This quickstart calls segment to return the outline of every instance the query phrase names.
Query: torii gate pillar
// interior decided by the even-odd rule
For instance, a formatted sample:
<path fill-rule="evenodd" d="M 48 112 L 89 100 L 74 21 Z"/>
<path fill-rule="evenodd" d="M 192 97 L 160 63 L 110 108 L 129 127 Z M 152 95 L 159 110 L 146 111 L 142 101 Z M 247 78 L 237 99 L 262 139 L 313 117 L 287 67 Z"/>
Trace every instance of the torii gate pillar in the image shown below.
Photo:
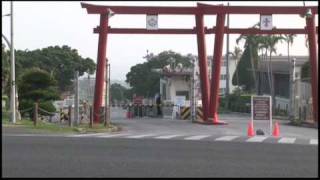
<path fill-rule="evenodd" d="M 309 51 L 311 70 L 311 78 L 312 92 L 312 96 L 313 114 L 314 122 L 317 123 L 318 121 L 318 64 L 317 59 L 318 61 L 317 48 L 317 42 L 315 22 L 315 16 L 314 14 L 310 17 L 306 17 L 306 21 L 309 45 Z"/>
<path fill-rule="evenodd" d="M 106 53 L 107 37 L 108 19 L 108 15 L 109 14 L 105 13 L 104 14 L 100 14 L 100 28 L 99 37 L 98 48 L 97 63 L 96 78 L 95 82 L 96 82 L 95 86 L 94 101 L 94 105 L 93 109 L 94 113 L 93 119 L 94 123 L 99 123 L 100 114 L 100 110 L 102 105 L 103 93 L 104 84 L 105 80 L 106 63 Z"/>
<path fill-rule="evenodd" d="M 208 75 L 207 64 L 206 44 L 205 37 L 204 23 L 203 14 L 197 14 L 196 17 L 197 40 L 198 42 L 198 59 L 199 63 L 200 81 L 202 97 L 203 116 L 203 120 L 206 121 L 208 120 L 209 104 L 209 98 L 210 96 L 209 91 L 210 87 Z"/>
<path fill-rule="evenodd" d="M 223 44 L 224 30 L 225 18 L 225 14 L 219 13 L 221 14 L 217 14 L 216 23 L 216 30 L 214 46 L 214 53 L 212 66 L 211 87 L 210 96 L 209 117 L 211 117 L 214 124 L 226 124 L 223 122 L 219 122 L 218 117 L 218 112 L 217 114 L 219 103 L 219 95 L 220 73 L 222 56 Z"/>

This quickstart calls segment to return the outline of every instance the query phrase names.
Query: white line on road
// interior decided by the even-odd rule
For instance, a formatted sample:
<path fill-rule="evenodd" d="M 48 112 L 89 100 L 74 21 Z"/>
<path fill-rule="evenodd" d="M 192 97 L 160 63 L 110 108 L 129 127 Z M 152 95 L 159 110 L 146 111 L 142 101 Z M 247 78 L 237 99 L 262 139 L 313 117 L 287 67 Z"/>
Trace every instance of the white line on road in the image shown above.
<path fill-rule="evenodd" d="M 143 134 L 141 135 L 128 136 L 125 138 L 140 138 L 152 136 L 156 135 L 154 134 Z"/>
<path fill-rule="evenodd" d="M 318 139 L 311 139 L 310 142 L 310 144 L 314 145 L 318 145 Z"/>
<path fill-rule="evenodd" d="M 254 136 L 256 137 L 252 137 L 246 140 L 248 142 L 261 142 L 267 138 L 268 137 L 265 137 L 261 136 L 263 137 L 259 136 Z"/>
<path fill-rule="evenodd" d="M 211 136 L 209 135 L 194 135 L 196 136 L 191 136 L 183 139 L 187 140 L 198 140 Z"/>
<path fill-rule="evenodd" d="M 70 135 L 65 136 L 67 137 L 90 137 L 100 135 L 104 133 L 95 133 L 93 134 L 82 134 Z"/>
<path fill-rule="evenodd" d="M 215 141 L 230 141 L 240 136 L 222 136 L 224 137 L 216 138 Z"/>
<path fill-rule="evenodd" d="M 105 134 L 107 135 L 94 136 L 100 138 L 104 138 L 117 137 L 129 135 L 131 134 Z"/>
<path fill-rule="evenodd" d="M 282 138 L 277 142 L 280 143 L 286 143 L 291 144 L 295 142 L 296 138 Z"/>
<path fill-rule="evenodd" d="M 180 136 L 182 135 L 165 135 L 167 136 L 162 136 L 154 137 L 157 139 L 169 139 L 175 137 Z"/>

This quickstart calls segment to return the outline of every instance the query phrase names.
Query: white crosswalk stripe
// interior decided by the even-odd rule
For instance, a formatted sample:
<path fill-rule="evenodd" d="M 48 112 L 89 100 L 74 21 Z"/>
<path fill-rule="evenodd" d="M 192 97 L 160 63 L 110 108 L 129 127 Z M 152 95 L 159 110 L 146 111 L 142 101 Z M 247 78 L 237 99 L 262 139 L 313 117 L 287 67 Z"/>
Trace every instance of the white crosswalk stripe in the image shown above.
<path fill-rule="evenodd" d="M 156 139 L 169 139 L 175 137 L 182 136 L 180 135 L 166 135 L 164 136 L 160 136 L 154 138 Z"/>
<path fill-rule="evenodd" d="M 296 138 L 282 138 L 277 142 L 280 143 L 286 143 L 291 144 L 295 142 Z"/>
<path fill-rule="evenodd" d="M 314 145 L 318 145 L 318 139 L 311 139 L 310 142 L 310 144 Z"/>
<path fill-rule="evenodd" d="M 240 136 L 221 136 L 223 137 L 216 138 L 215 141 L 230 141 Z"/>
<path fill-rule="evenodd" d="M 267 137 L 259 136 L 254 136 L 256 137 L 252 137 L 246 140 L 248 142 L 260 142 L 264 141 Z"/>
<path fill-rule="evenodd" d="M 106 138 L 117 137 L 129 135 L 131 134 L 108 134 L 106 135 L 94 136 L 100 138 Z"/>
<path fill-rule="evenodd" d="M 198 140 L 211 136 L 209 135 L 194 135 L 196 136 L 191 136 L 183 139 L 187 140 Z"/>
<path fill-rule="evenodd" d="M 93 134 L 83 134 L 69 135 L 66 137 L 91 137 L 99 135 L 102 135 L 104 133 L 97 133 Z"/>
<path fill-rule="evenodd" d="M 143 135 L 138 135 L 128 136 L 125 138 L 141 138 L 146 137 L 155 136 L 155 134 L 141 134 Z"/>

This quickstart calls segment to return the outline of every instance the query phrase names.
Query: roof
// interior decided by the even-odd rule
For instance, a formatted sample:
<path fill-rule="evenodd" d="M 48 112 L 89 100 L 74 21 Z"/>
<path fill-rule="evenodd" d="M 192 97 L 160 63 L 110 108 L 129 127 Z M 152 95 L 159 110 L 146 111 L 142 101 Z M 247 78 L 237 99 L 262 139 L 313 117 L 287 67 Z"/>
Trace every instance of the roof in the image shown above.
<path fill-rule="evenodd" d="M 273 56 L 271 62 L 271 67 L 273 72 L 288 74 L 290 69 L 291 63 L 288 62 L 288 57 L 286 56 Z M 290 59 L 296 58 L 296 62 L 295 67 L 301 67 L 301 66 L 308 61 L 308 56 L 290 56 Z M 258 71 L 262 72 L 266 72 L 268 71 L 269 59 L 266 61 L 260 61 L 258 67 Z"/>

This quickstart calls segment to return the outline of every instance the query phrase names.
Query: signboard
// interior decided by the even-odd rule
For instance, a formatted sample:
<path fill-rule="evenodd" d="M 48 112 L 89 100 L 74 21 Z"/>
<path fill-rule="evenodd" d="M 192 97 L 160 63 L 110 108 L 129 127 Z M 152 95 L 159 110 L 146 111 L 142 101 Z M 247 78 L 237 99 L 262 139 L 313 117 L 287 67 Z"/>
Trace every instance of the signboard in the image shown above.
<path fill-rule="evenodd" d="M 263 30 L 272 30 L 273 26 L 272 23 L 272 15 L 260 15 L 260 29 Z"/>
<path fill-rule="evenodd" d="M 251 111 L 252 121 L 255 120 L 269 120 L 270 122 L 270 136 L 272 133 L 272 103 L 271 96 L 251 96 Z"/>
<path fill-rule="evenodd" d="M 252 104 L 253 112 L 252 110 L 253 116 L 253 120 L 269 120 L 270 118 L 270 114 L 271 100 L 270 96 L 252 96 Z"/>
<path fill-rule="evenodd" d="M 134 97 L 133 98 L 133 104 L 143 105 L 142 104 L 143 100 L 143 96 L 136 96 Z"/>
<path fill-rule="evenodd" d="M 175 99 L 174 104 L 178 106 L 185 106 L 186 97 L 184 96 L 176 96 Z"/>
<path fill-rule="evenodd" d="M 158 15 L 147 15 L 146 18 L 146 26 L 147 30 L 157 30 L 158 28 Z"/>

